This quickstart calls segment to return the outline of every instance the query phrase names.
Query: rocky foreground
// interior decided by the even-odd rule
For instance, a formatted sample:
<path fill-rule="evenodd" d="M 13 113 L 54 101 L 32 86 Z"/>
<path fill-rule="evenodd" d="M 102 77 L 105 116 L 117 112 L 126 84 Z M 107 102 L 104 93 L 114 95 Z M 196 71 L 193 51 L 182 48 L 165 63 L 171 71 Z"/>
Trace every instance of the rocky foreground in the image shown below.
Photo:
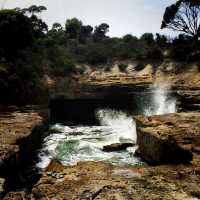
<path fill-rule="evenodd" d="M 14 175 L 11 178 L 11 184 L 18 184 L 14 173 L 16 173 L 23 164 L 24 160 L 28 162 L 30 159 L 31 154 L 34 149 L 36 145 L 35 142 L 41 138 L 41 135 L 44 130 L 46 118 L 44 113 L 36 111 L 29 109 L 20 110 L 14 107 L 15 108 L 1 108 L 0 117 L 0 178 L 0 194 L 0 199 L 4 193 L 7 186 L 7 179 L 10 175 Z"/>
<path fill-rule="evenodd" d="M 196 113 L 182 113 L 178 114 L 170 114 L 162 116 L 143 117 L 141 116 L 136 117 L 138 128 L 138 140 L 140 156 L 147 161 L 155 161 L 154 163 L 169 163 L 167 164 L 152 166 L 118 167 L 100 162 L 83 162 L 71 167 L 65 167 L 56 161 L 52 161 L 37 184 L 33 188 L 31 194 L 26 194 L 22 192 L 12 192 L 7 194 L 3 199 L 37 199 L 41 200 L 52 199 L 62 199 L 70 200 L 75 199 L 88 200 L 92 199 L 107 200 L 152 200 L 156 199 L 171 200 L 195 200 L 200 199 L 200 114 Z M 175 160 L 179 161 L 175 164 L 169 164 Z M 185 160 L 180 159 L 184 156 Z"/>

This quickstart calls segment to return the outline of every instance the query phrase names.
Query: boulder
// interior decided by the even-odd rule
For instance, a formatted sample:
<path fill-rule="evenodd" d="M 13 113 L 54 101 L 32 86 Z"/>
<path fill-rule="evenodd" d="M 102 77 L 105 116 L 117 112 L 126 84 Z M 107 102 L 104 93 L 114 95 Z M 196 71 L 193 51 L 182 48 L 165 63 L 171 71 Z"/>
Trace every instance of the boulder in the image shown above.
<path fill-rule="evenodd" d="M 200 113 L 178 113 L 174 114 L 168 114 L 160 116 L 154 116 L 150 117 L 140 116 L 135 117 L 137 125 L 137 133 L 140 156 L 146 161 L 151 164 L 182 163 L 186 163 L 192 161 L 194 153 L 198 152 L 199 146 L 200 136 Z"/>
<path fill-rule="evenodd" d="M 109 152 L 116 151 L 120 151 L 125 150 L 129 147 L 133 147 L 135 145 L 132 143 L 113 143 L 115 144 L 108 145 L 103 147 L 103 151 Z"/>

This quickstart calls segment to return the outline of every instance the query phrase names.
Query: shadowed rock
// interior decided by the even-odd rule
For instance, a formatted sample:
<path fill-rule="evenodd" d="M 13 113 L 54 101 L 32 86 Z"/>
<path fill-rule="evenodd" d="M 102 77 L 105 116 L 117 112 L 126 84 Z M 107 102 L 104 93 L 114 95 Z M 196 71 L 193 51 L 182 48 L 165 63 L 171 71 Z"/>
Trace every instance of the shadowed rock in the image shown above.
<path fill-rule="evenodd" d="M 116 151 L 120 151 L 125 150 L 129 147 L 133 147 L 135 145 L 132 143 L 117 143 L 109 145 L 103 147 L 103 151 L 109 152 Z"/>

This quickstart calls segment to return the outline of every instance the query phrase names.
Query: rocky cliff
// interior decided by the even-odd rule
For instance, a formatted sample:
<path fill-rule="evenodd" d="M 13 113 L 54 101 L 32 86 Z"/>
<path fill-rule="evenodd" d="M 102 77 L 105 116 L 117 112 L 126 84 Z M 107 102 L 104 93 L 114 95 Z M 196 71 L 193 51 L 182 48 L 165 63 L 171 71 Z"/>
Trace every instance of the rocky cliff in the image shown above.
<path fill-rule="evenodd" d="M 4 190 L 9 190 L 15 187 L 20 187 L 20 182 L 22 181 L 19 174 L 21 174 L 21 170 L 24 170 L 26 166 L 25 165 L 33 161 L 33 153 L 36 148 L 40 145 L 41 140 L 43 136 L 42 135 L 48 126 L 48 114 L 45 109 L 37 110 L 30 108 L 20 109 L 11 107 L 9 108 L 1 108 L 0 117 L 0 177 L 4 178 L 0 180 L 0 188 L 1 196 L 4 192 Z"/>
<path fill-rule="evenodd" d="M 190 111 L 200 110 L 200 72 L 198 63 L 192 63 L 188 64 L 184 63 L 167 62 L 159 63 L 143 63 L 128 61 L 123 64 L 127 67 L 122 72 L 120 69 L 120 61 L 111 66 L 103 66 L 95 68 L 92 66 L 84 66 L 85 70 L 82 75 L 76 75 L 71 79 L 67 78 L 55 79 L 48 79 L 50 95 L 51 98 L 62 96 L 68 99 L 97 98 L 102 98 L 114 95 L 125 95 L 145 92 L 151 90 L 153 85 L 164 85 L 176 95 L 180 101 L 182 111 L 192 110 Z"/>

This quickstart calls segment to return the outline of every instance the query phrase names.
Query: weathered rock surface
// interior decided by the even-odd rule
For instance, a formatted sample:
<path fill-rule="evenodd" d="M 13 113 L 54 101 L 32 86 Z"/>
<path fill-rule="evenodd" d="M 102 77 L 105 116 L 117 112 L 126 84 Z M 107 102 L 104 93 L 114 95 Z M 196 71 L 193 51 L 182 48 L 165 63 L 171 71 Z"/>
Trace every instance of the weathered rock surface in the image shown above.
<path fill-rule="evenodd" d="M 200 170 L 199 166 L 191 165 L 186 165 L 151 167 L 116 167 L 100 162 L 88 162 L 80 163 L 76 166 L 70 167 L 59 167 L 59 163 L 53 162 L 55 163 L 51 163 L 51 168 L 48 169 L 40 180 L 34 187 L 32 191 L 32 194 L 24 196 L 24 193 L 10 193 L 5 196 L 4 200 L 18 199 L 47 200 L 45 199 L 80 200 L 88 199 L 103 200 L 149 200 L 156 200 L 160 199 L 167 200 L 196 200 L 200 198 Z"/>
<path fill-rule="evenodd" d="M 44 130 L 46 126 L 46 120 L 48 120 L 46 111 L 41 110 L 41 112 L 33 111 L 30 107 L 24 108 L 20 111 L 15 107 L 7 109 L 8 108 L 1 108 L 0 117 L 0 177 L 4 178 L 0 180 L 0 196 L 4 191 L 4 182 L 6 182 L 6 187 L 9 187 L 7 182 L 11 181 L 14 187 L 19 184 L 18 170 L 26 166 L 22 166 L 27 162 L 28 163 L 34 158 L 31 158 L 32 152 L 36 147 L 35 146 L 39 145 L 39 141 L 42 136 L 41 135 Z"/>
<path fill-rule="evenodd" d="M 153 164 L 174 163 L 179 163 L 190 162 L 195 154 L 199 153 L 200 143 L 200 113 L 177 113 L 175 114 L 168 114 L 160 116 L 155 116 L 149 117 L 141 116 L 135 117 L 137 125 L 137 130 L 139 150 L 140 156 L 148 162 Z"/>
<path fill-rule="evenodd" d="M 116 151 L 120 151 L 125 150 L 129 147 L 133 147 L 135 145 L 132 143 L 117 143 L 109 145 L 103 147 L 103 151 L 109 152 Z"/>
<path fill-rule="evenodd" d="M 83 96 L 100 97 L 105 96 L 110 93 L 111 94 L 133 94 L 138 92 L 141 93 L 145 91 L 150 91 L 152 86 L 154 84 L 167 86 L 170 91 L 178 95 L 181 105 L 183 111 L 200 111 L 200 72 L 198 64 L 189 64 L 169 62 L 149 64 L 144 65 L 144 67 L 141 71 L 136 70 L 137 63 L 127 63 L 128 69 L 130 69 L 125 72 L 121 72 L 118 70 L 112 70 L 108 72 L 103 71 L 102 69 L 91 72 L 87 76 L 81 77 L 79 81 L 82 86 L 80 88 L 79 95 Z M 115 65 L 113 69 L 117 68 Z"/>
<path fill-rule="evenodd" d="M 183 111 L 200 111 L 200 71 L 198 65 L 199 64 L 190 64 L 170 63 L 165 63 L 159 67 L 155 74 L 155 79 L 158 84 L 160 84 L 164 83 L 168 85 L 171 90 L 175 91 L 175 93 L 179 96 L 179 100 Z M 171 70 L 167 70 L 170 66 Z"/>
<path fill-rule="evenodd" d="M 15 155 L 17 156 L 18 151 L 19 153 L 19 148 L 18 141 L 28 137 L 37 126 L 41 126 L 43 123 L 43 119 L 38 113 L 34 112 L 22 112 L 17 111 L 13 112 L 5 112 L 0 114 L 0 162 L 2 162 L 5 160 L 9 159 L 10 156 Z"/>
<path fill-rule="evenodd" d="M 75 166 L 69 167 L 65 167 L 55 161 L 52 161 L 37 184 L 33 188 L 31 194 L 23 196 L 24 199 L 43 200 L 47 199 L 80 200 L 88 199 L 103 200 L 156 200 L 160 199 L 167 200 L 196 200 L 200 199 L 200 154 L 199 150 L 200 144 L 200 113 L 178 113 L 174 114 L 168 114 L 161 116 L 155 116 L 149 117 L 139 116 L 135 117 L 139 126 L 138 141 L 140 148 L 140 155 L 148 161 L 156 163 L 176 162 L 179 161 L 184 164 L 154 166 L 124 167 L 119 167 L 101 162 L 83 162 L 79 163 Z M 8 193 L 3 200 L 10 200 L 23 195 L 22 193 Z M 190 163 L 188 162 L 192 159 Z"/>

